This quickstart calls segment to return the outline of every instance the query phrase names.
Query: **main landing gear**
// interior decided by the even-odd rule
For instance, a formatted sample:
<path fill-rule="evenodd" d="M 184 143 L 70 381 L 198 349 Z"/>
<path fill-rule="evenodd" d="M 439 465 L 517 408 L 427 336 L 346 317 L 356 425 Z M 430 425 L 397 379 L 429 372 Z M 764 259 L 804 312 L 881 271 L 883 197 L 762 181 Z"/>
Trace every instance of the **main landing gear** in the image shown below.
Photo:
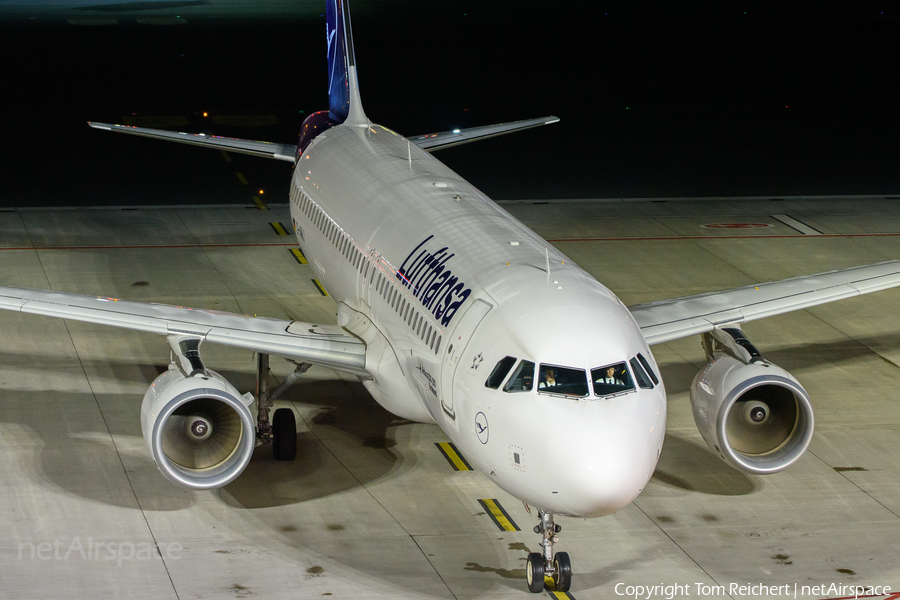
<path fill-rule="evenodd" d="M 271 443 L 275 460 L 284 461 L 293 460 L 296 456 L 297 447 L 296 443 L 297 433 L 295 416 L 290 408 L 282 408 L 275 410 L 272 421 L 269 420 L 269 413 L 273 406 L 276 399 L 295 382 L 297 378 L 308 370 L 311 365 L 306 363 L 297 363 L 295 370 L 290 374 L 274 392 L 269 393 L 269 355 L 260 353 L 258 357 L 257 372 L 257 392 L 256 396 L 258 405 L 257 432 L 257 438 L 259 442 L 264 444 Z"/>
<path fill-rule="evenodd" d="M 527 558 L 526 567 L 526 581 L 530 592 L 539 593 L 543 591 L 545 575 L 551 577 L 554 583 L 555 591 L 566 592 L 570 589 L 572 573 L 571 563 L 568 553 L 564 552 L 553 553 L 553 544 L 558 541 L 558 534 L 561 530 L 561 526 L 554 523 L 553 514 L 539 510 L 540 524 L 534 527 L 534 532 L 542 535 L 541 545 L 543 553 L 530 553 Z"/>

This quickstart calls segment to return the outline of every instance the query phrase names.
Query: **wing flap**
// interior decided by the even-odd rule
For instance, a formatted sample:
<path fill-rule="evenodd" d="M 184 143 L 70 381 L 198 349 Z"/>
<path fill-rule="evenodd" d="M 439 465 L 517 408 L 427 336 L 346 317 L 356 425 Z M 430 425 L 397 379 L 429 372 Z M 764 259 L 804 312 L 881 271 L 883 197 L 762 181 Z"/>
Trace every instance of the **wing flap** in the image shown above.
<path fill-rule="evenodd" d="M 194 134 L 149 128 L 94 122 L 88 122 L 89 126 L 98 129 L 117 132 L 146 137 L 224 150 L 294 163 L 296 152 L 296 145 L 222 137 L 203 134 Z"/>
<path fill-rule="evenodd" d="M 163 335 L 194 335 L 206 341 L 290 358 L 360 374 L 365 374 L 365 343 L 337 326 L 328 326 L 184 307 L 150 303 L 141 303 L 112 298 L 6 287 L 0 287 L 0 309 L 113 326 Z"/>
<path fill-rule="evenodd" d="M 481 140 L 517 131 L 528 129 L 558 122 L 560 118 L 553 116 L 545 117 L 464 129 L 459 129 L 430 134 L 413 136 L 407 138 L 422 149 L 432 151 Z"/>
<path fill-rule="evenodd" d="M 648 343 L 652 345 L 706 332 L 726 324 L 747 322 L 864 294 L 900 286 L 900 261 L 890 261 L 872 265 L 795 278 L 729 290 L 633 306 L 629 308 Z"/>

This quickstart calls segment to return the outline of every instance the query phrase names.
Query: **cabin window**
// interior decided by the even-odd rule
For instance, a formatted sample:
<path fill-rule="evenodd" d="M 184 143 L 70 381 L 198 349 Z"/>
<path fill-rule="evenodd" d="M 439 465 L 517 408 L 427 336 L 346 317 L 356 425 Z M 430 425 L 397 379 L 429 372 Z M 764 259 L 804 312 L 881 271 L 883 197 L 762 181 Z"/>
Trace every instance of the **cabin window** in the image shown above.
<path fill-rule="evenodd" d="M 492 389 L 498 389 L 516 362 L 516 357 L 506 356 L 497 363 L 485 383 L 485 386 Z"/>
<path fill-rule="evenodd" d="M 596 368 L 591 370 L 591 378 L 593 382 L 594 394 L 598 396 L 607 396 L 633 390 L 634 386 L 625 363 L 619 363 Z"/>
<path fill-rule="evenodd" d="M 542 364 L 540 368 L 538 387 L 538 391 L 548 393 L 579 397 L 584 397 L 589 395 L 585 370 L 559 366 Z"/>
<path fill-rule="evenodd" d="M 535 364 L 532 362 L 523 360 L 519 364 L 515 372 L 509 381 L 503 389 L 506 392 L 522 392 L 531 391 L 533 387 L 534 370 Z"/>

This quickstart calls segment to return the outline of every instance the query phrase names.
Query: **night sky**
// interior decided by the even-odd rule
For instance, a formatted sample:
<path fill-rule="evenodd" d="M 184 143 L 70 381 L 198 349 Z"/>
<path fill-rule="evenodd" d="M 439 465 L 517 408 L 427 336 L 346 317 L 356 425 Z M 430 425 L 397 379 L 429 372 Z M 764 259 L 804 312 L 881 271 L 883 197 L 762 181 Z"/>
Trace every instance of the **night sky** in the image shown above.
<path fill-rule="evenodd" d="M 856 2 L 817 7 L 768 7 L 748 2 L 688 8 L 665 2 L 587 2 L 555 3 L 513 2 L 353 0 L 351 5 L 363 103 L 370 119 L 407 135 L 555 114 L 563 120 L 553 126 L 438 152 L 434 155 L 495 199 L 864 194 L 900 195 L 900 12 L 896 3 Z M 247 193 L 229 179 L 216 152 L 90 130 L 86 120 L 170 124 L 170 128 L 292 143 L 306 114 L 325 107 L 324 3 L 160 2 L 43 4 L 32 10 L 0 0 L 0 43 L 5 111 L 1 204 L 7 206 L 247 202 Z M 246 157 L 247 170 L 272 201 L 285 201 L 290 165 Z"/>

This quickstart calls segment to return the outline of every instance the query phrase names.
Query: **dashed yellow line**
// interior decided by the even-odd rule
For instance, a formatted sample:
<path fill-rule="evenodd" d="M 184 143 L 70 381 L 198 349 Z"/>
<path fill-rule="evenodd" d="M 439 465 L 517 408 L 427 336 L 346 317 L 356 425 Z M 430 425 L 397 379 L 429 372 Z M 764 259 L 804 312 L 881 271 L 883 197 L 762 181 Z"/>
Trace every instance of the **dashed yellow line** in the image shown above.
<path fill-rule="evenodd" d="M 497 499 L 479 499 L 478 501 L 501 531 L 521 531 L 516 523 L 501 505 Z"/>
<path fill-rule="evenodd" d="M 546 591 L 551 598 L 555 598 L 561 600 L 575 600 L 574 596 L 569 592 L 565 592 L 555 591 L 551 589 L 547 589 Z M 545 577 L 545 585 L 552 587 L 554 584 L 552 577 Z"/>
<path fill-rule="evenodd" d="M 316 279 L 312 279 L 312 281 L 323 297 L 324 296 L 328 296 L 328 294 L 323 285 Z"/>
<path fill-rule="evenodd" d="M 232 160 L 230 156 L 226 151 L 222 150 L 220 150 L 220 152 L 225 161 L 230 163 Z"/>
<path fill-rule="evenodd" d="M 289 235 L 286 229 L 282 223 L 278 222 L 271 222 L 269 223 L 277 235 L 281 236 L 285 236 Z"/>
<path fill-rule="evenodd" d="M 249 182 L 246 178 L 241 172 L 237 172 L 236 175 L 240 182 L 244 185 L 249 185 Z"/>
<path fill-rule="evenodd" d="M 453 443 L 449 442 L 435 444 L 453 468 L 457 471 L 469 471 L 473 470 L 471 466 L 459 452 Z"/>
<path fill-rule="evenodd" d="M 259 210 L 269 210 L 268 208 L 262 200 L 257 196 L 256 195 L 253 199 L 256 206 Z"/>
<path fill-rule="evenodd" d="M 308 264 L 308 262 L 304 255 L 300 249 L 290 249 L 289 251 L 295 259 L 299 264 L 304 265 Z"/>

